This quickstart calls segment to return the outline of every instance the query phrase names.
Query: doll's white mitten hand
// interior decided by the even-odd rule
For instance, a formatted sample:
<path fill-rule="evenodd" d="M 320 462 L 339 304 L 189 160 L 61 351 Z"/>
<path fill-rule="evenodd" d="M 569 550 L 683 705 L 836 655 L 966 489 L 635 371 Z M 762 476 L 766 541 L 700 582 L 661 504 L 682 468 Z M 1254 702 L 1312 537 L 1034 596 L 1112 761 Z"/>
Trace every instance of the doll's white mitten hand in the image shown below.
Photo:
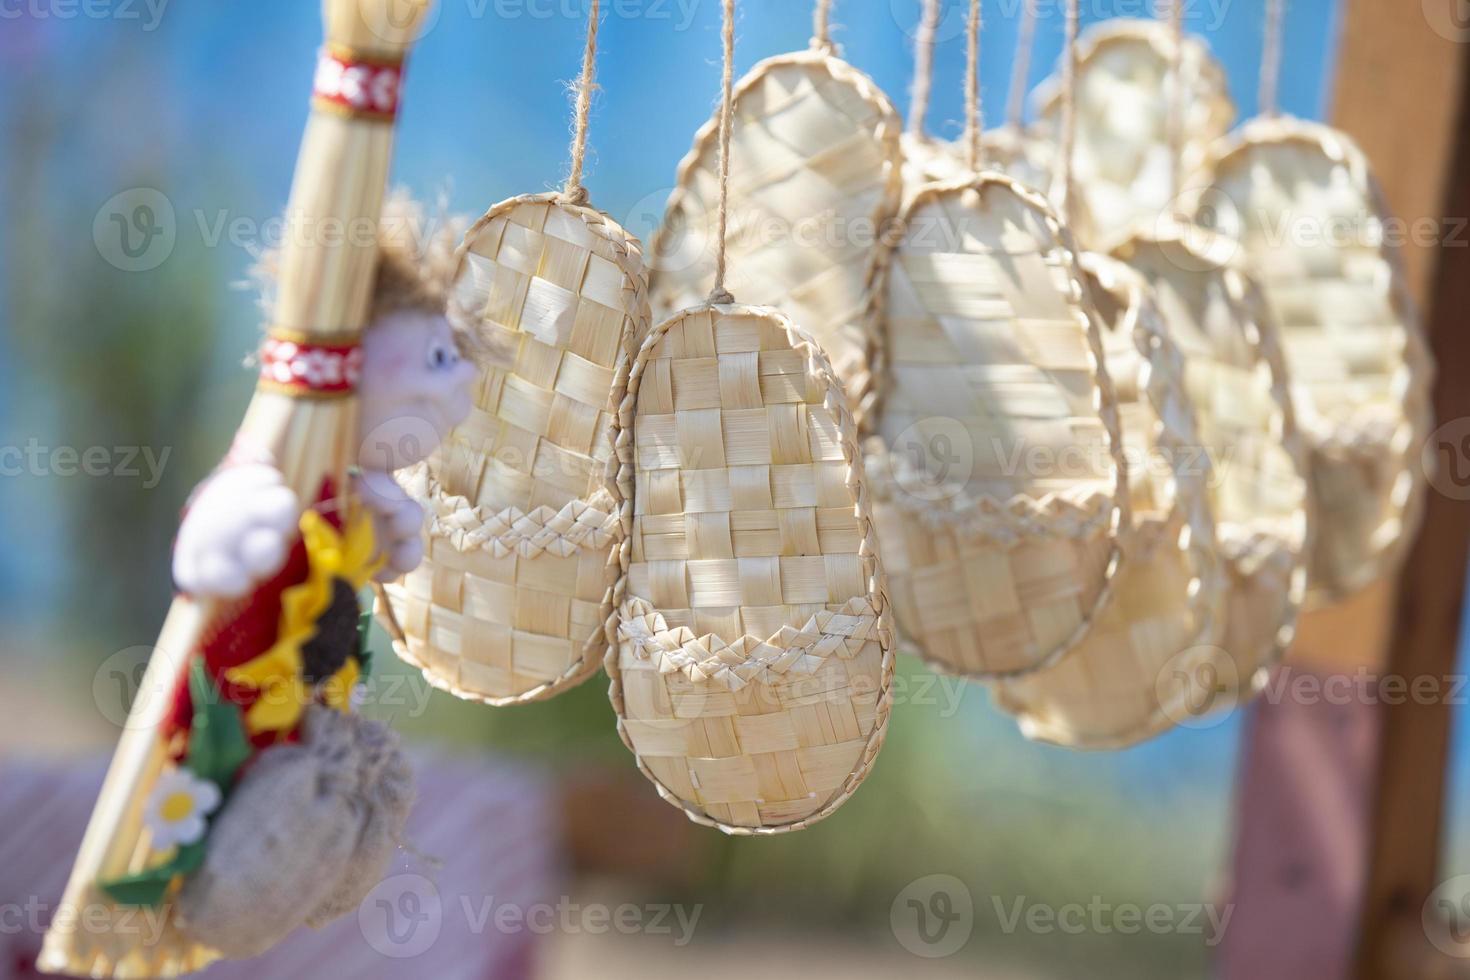
<path fill-rule="evenodd" d="M 424 513 L 422 507 L 405 493 L 389 473 L 368 470 L 358 477 L 360 498 L 372 513 L 378 551 L 385 559 L 385 564 L 374 577 L 381 582 L 393 581 L 417 567 L 423 558 L 422 526 Z"/>
<path fill-rule="evenodd" d="M 299 504 L 296 494 L 286 485 L 280 472 L 268 464 L 251 463 L 228 467 L 212 475 L 197 492 L 182 521 L 173 556 L 173 576 L 177 587 L 189 596 L 235 599 L 245 596 L 254 585 L 277 573 L 286 561 L 299 519 Z"/>

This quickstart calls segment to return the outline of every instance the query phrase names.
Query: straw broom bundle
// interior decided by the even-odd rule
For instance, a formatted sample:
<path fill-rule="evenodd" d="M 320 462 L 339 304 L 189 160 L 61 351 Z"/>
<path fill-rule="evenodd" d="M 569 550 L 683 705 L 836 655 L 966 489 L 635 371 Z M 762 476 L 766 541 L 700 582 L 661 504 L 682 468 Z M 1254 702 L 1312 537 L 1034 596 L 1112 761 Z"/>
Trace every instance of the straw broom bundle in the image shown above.
<path fill-rule="evenodd" d="M 379 221 L 390 161 L 402 63 L 433 0 L 323 0 L 326 43 L 320 56 L 313 102 L 292 187 L 271 334 L 275 337 L 334 347 L 354 347 L 367 316 L 376 266 Z M 98 880 L 139 870 L 150 850 L 143 826 L 143 805 L 167 758 L 156 727 L 196 648 L 221 609 L 179 596 L 172 605 L 90 821 L 60 906 L 45 939 L 39 965 L 43 970 L 106 977 L 172 976 L 204 967 L 219 955 L 190 941 L 165 913 L 161 931 L 143 927 L 142 910 L 118 906 L 100 891 Z M 237 443 L 270 455 L 304 505 L 312 504 L 326 479 L 343 488 L 357 442 L 356 401 L 350 390 L 308 398 L 262 381 L 240 427 Z"/>

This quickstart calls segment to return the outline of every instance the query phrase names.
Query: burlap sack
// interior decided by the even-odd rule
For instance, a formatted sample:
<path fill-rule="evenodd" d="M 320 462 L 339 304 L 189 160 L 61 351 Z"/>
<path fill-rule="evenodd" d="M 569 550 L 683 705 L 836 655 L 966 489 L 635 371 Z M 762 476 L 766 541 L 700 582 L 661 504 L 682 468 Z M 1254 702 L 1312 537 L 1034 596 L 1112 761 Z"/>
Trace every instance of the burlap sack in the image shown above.
<path fill-rule="evenodd" d="M 235 959 L 259 955 L 304 922 L 319 926 L 354 907 L 380 878 L 404 825 L 411 798 L 409 769 L 391 732 L 380 724 L 315 705 L 306 711 L 301 743 L 269 748 L 253 763 L 211 827 L 204 863 L 178 894 L 178 915 L 183 928 L 197 941 Z"/>
<path fill-rule="evenodd" d="M 350 761 L 357 771 L 358 796 L 355 802 L 363 821 L 356 850 L 335 888 L 307 919 L 307 925 L 317 929 L 354 910 L 380 881 L 404 835 L 407 819 L 414 797 L 413 772 L 400 748 L 397 735 L 385 725 L 351 716 L 338 717 L 351 717 L 355 724 L 355 754 Z"/>

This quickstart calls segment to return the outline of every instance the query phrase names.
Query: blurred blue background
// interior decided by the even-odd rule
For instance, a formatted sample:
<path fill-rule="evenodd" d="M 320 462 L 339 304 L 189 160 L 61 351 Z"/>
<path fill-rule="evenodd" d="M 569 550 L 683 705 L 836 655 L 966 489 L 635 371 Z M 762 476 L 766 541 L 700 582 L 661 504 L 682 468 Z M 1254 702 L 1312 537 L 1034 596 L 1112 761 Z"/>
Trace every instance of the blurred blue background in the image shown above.
<path fill-rule="evenodd" d="M 241 363 L 259 334 L 254 296 L 236 289 L 289 189 L 321 29 L 315 3 L 137 3 L 90 8 L 40 3 L 0 11 L 0 276 L 0 446 L 31 447 L 52 463 L 0 482 L 0 663 L 10 681 L 0 689 L 0 745 L 31 754 L 106 747 L 117 733 L 95 707 L 93 675 L 121 651 L 151 643 L 168 602 L 167 552 L 179 506 L 223 451 L 253 386 Z M 1083 755 L 1028 744 L 990 707 L 982 690 L 938 682 L 906 658 L 892 736 L 872 781 L 823 828 L 778 841 L 699 841 L 697 875 L 649 879 L 643 886 L 727 898 L 729 929 L 828 929 L 882 943 L 891 896 L 918 874 L 955 873 L 978 895 L 1027 895 L 1053 901 L 1190 902 L 1222 899 L 1240 718 L 1169 735 L 1126 753 Z M 444 195 L 453 211 L 479 213 L 502 197 L 556 187 L 565 174 L 569 122 L 567 86 L 579 63 L 585 14 L 580 0 L 445 0 L 410 64 L 393 180 L 423 199 Z M 641 235 L 650 231 L 695 129 L 710 116 L 718 87 L 718 3 L 713 0 L 606 0 L 587 182 L 595 204 Z M 601 680 L 551 704 L 494 713 L 434 694 L 426 711 L 403 710 L 395 720 L 417 738 L 521 756 L 560 773 L 588 766 L 630 774 L 631 761 L 613 736 Z M 1038 976 L 1062 976 L 1086 963 L 1089 976 L 1199 976 L 1209 950 L 1200 936 L 1005 936 L 987 910 L 992 940 L 971 944 L 966 956 Z M 919 0 L 839 0 L 834 17 L 844 54 L 906 108 Z M 172 207 L 176 241 L 166 262 L 138 273 L 117 269 L 94 243 L 94 225 L 115 196 L 139 187 L 157 189 Z M 1331 0 L 1291 2 L 1280 98 L 1286 111 L 1319 118 L 1332 80 L 1337 4 Z M 1255 102 L 1263 4 L 1204 0 L 1188 5 L 1187 29 L 1207 37 L 1246 116 Z M 791 0 L 744 0 L 738 5 L 737 74 L 768 55 L 807 46 L 809 5 Z M 986 0 L 981 62 L 986 117 L 1003 117 L 1021 0 Z M 936 136 L 960 132 L 964 3 L 946 0 L 930 122 Z M 64 477 L 55 447 L 105 447 L 116 465 L 129 446 L 147 450 L 162 469 L 155 480 L 141 451 L 136 476 Z M 1061 0 L 1042 0 L 1032 83 L 1051 73 L 1062 44 Z M 1115 14 L 1142 15 L 1143 0 L 1083 0 L 1084 25 Z"/>

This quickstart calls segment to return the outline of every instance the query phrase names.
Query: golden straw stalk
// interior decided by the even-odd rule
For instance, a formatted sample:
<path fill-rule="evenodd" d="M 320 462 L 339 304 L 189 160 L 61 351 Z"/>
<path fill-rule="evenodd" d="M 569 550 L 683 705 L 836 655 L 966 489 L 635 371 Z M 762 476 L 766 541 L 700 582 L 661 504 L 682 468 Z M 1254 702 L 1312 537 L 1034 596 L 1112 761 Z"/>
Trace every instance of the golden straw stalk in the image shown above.
<path fill-rule="evenodd" d="M 364 327 L 375 270 L 377 233 L 391 155 L 401 67 L 433 0 L 324 0 L 325 43 L 316 77 L 316 90 L 291 191 L 272 329 L 306 335 L 315 341 L 351 343 Z M 215 609 L 180 596 L 173 603 L 100 794 L 39 961 L 42 970 L 103 977 L 165 977 L 200 969 L 219 955 L 190 941 L 171 920 L 165 904 L 163 929 L 143 928 L 146 910 L 119 907 L 99 890 L 97 880 L 139 870 L 149 851 L 142 826 L 142 807 L 167 758 L 156 728 L 192 654 L 215 617 Z M 356 438 L 356 400 L 350 396 L 308 399 L 262 388 L 252 400 L 239 431 L 238 442 L 270 454 L 304 505 L 313 502 L 327 476 L 342 488 Z"/>

